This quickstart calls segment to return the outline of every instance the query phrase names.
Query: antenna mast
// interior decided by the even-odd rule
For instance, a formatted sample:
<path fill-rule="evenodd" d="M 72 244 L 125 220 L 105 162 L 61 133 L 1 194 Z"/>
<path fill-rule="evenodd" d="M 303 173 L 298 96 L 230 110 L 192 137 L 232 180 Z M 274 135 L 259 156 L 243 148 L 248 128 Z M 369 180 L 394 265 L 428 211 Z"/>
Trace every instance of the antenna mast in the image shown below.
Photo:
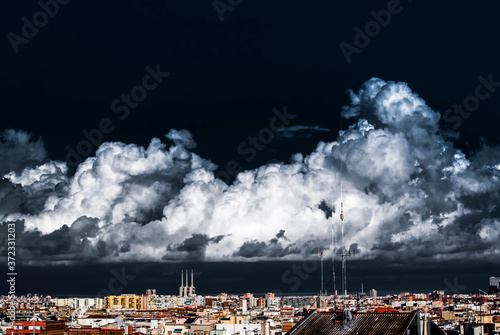
<path fill-rule="evenodd" d="M 320 257 L 321 267 L 321 284 L 320 297 L 324 295 L 324 286 L 323 279 L 324 281 L 323 266 L 323 262 L 324 250 L 318 250 L 318 256 Z"/>
<path fill-rule="evenodd" d="M 332 203 L 331 210 L 332 208 L 331 219 L 331 230 L 332 256 L 332 265 L 333 285 L 333 289 L 334 295 L 337 295 L 336 284 L 335 263 L 336 242 L 334 219 L 333 213 L 334 205 L 333 196 L 332 199 Z"/>
<path fill-rule="evenodd" d="M 344 295 L 347 295 L 346 278 L 346 252 L 344 244 L 344 223 L 343 206 L 343 202 L 341 202 L 341 211 L 340 215 L 341 225 L 341 232 L 342 238 L 341 236 L 342 242 L 341 240 L 342 246 L 342 251 L 341 255 L 342 259 L 342 290 Z"/>
<path fill-rule="evenodd" d="M 343 152 L 342 147 L 343 141 L 342 136 L 343 134 L 341 129 L 339 139 L 339 147 L 340 169 L 340 210 L 341 232 L 341 250 L 342 272 L 342 293 L 344 297 L 343 304 L 343 310 L 345 310 L 344 304 L 345 296 L 347 296 L 346 271 L 346 259 L 347 253 L 344 244 L 344 224 L 343 201 Z M 341 119 L 342 122 L 342 116 Z"/>

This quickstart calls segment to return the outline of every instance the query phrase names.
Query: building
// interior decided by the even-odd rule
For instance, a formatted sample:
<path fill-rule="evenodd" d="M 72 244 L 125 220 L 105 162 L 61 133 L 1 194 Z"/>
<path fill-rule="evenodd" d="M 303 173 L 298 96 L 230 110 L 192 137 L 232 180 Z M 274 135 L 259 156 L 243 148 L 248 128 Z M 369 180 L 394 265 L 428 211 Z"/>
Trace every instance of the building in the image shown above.
<path fill-rule="evenodd" d="M 78 318 L 77 321 L 78 325 L 85 328 L 99 328 L 108 325 L 114 324 L 120 327 L 123 325 L 123 319 L 121 316 L 107 315 L 97 314 L 95 315 L 91 314 L 87 314 Z"/>
<path fill-rule="evenodd" d="M 407 313 L 355 313 L 351 314 L 351 312 L 342 313 L 342 311 L 334 312 L 317 312 L 316 310 L 309 313 L 296 324 L 287 334 L 294 335 L 347 334 L 345 333 L 353 334 L 374 335 L 378 334 L 391 335 L 398 335 L 402 334 L 409 335 L 445 335 L 446 333 L 435 324 L 427 318 L 422 316 L 418 311 Z"/>
<path fill-rule="evenodd" d="M 146 296 L 136 295 L 131 295 L 123 294 L 119 296 L 106 296 L 104 299 L 104 307 L 107 308 L 130 309 L 147 309 L 147 300 Z"/>
<path fill-rule="evenodd" d="M 205 297 L 199 295 L 195 297 L 195 305 L 198 306 L 205 306 Z"/>
<path fill-rule="evenodd" d="M 158 306 L 158 297 L 156 294 L 156 289 L 147 289 L 146 292 L 146 296 L 144 297 L 146 306 L 145 305 L 145 309 L 152 310 L 156 310 Z"/>
<path fill-rule="evenodd" d="M 9 335 L 27 335 L 36 334 L 40 335 L 43 330 L 45 330 L 46 325 L 46 321 L 15 321 L 13 324 L 13 328 L 10 328 L 6 329 L 6 334 Z"/>
<path fill-rule="evenodd" d="M 275 308 L 277 309 L 281 307 L 281 298 L 277 297 L 270 297 L 266 299 L 266 307 L 269 308 Z"/>
<path fill-rule="evenodd" d="M 76 308 L 76 302 L 77 298 L 54 298 L 50 300 L 56 305 L 54 306 L 61 307 L 65 306 L 67 307 Z M 101 300 L 101 306 L 102 304 L 102 298 Z"/>
<path fill-rule="evenodd" d="M 92 308 L 102 308 L 103 306 L 103 299 L 101 298 L 51 298 L 51 302 L 53 302 L 57 307 L 61 307 L 65 306 L 73 308 L 91 307 Z"/>
<path fill-rule="evenodd" d="M 241 302 L 241 313 L 244 315 L 248 314 L 247 313 L 247 299 L 242 299 Z"/>
<path fill-rule="evenodd" d="M 371 289 L 370 292 L 370 297 L 375 298 L 377 297 L 377 290 L 373 289 Z"/>
<path fill-rule="evenodd" d="M 116 329 L 94 328 L 68 328 L 64 331 L 64 335 L 124 335 L 124 330 L 122 329 Z"/>
<path fill-rule="evenodd" d="M 294 308 L 292 307 L 281 307 L 280 312 L 280 317 L 283 318 L 292 318 L 294 315 Z"/>
<path fill-rule="evenodd" d="M 157 299 L 157 308 L 160 309 L 165 309 L 178 307 L 183 305 L 183 299 L 182 297 L 174 296 L 158 296 Z"/>
<path fill-rule="evenodd" d="M 41 335 L 64 335 L 65 328 L 65 321 L 62 321 L 56 320 L 54 321 L 48 321 L 47 320 L 45 329 L 41 329 Z"/>
<path fill-rule="evenodd" d="M 200 335 L 209 335 L 211 331 L 215 329 L 215 325 L 212 323 L 208 323 L 204 322 L 200 319 L 192 318 L 187 318 L 178 323 L 174 324 L 165 324 L 163 328 L 163 335 L 172 335 L 176 334 L 185 335 L 189 335 L 193 334 Z"/>
<path fill-rule="evenodd" d="M 311 306 L 313 306 L 315 302 L 315 298 L 311 296 L 289 296 L 287 297 L 283 297 L 282 302 L 284 307 L 285 306 L 289 306 L 291 307 L 300 309 L 305 308 L 311 308 Z"/>
<path fill-rule="evenodd" d="M 228 299 L 229 301 L 229 297 L 227 293 L 219 293 L 217 297 L 217 299 L 219 303 L 223 303 L 227 301 Z"/>
<path fill-rule="evenodd" d="M 234 324 L 227 323 L 223 324 L 216 324 L 216 330 L 209 333 L 212 334 L 223 335 L 236 334 L 240 334 L 253 335 L 258 333 L 262 334 L 261 330 L 262 326 L 259 324 L 251 324 L 247 323 L 239 324 Z"/>
<path fill-rule="evenodd" d="M 489 280 L 489 293 L 492 294 L 496 293 L 500 293 L 500 277 L 490 277 Z"/>

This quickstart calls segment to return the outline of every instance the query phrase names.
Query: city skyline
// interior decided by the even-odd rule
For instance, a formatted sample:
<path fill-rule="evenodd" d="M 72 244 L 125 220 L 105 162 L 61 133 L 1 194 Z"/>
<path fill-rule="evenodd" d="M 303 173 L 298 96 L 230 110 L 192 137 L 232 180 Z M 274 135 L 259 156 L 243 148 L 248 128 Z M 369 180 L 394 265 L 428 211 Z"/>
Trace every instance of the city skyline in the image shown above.
<path fill-rule="evenodd" d="M 494 8 L 486 1 L 473 6 L 415 1 L 389 1 L 308 5 L 293 2 L 207 1 L 184 2 L 147 0 L 87 2 L 46 0 L 13 2 L 0 21 L 5 34 L 0 51 L 2 118 L 0 122 L 0 236 L 7 279 L 15 277 L 15 286 L 4 281 L 3 292 L 90 295 L 113 290 L 113 284 L 138 293 L 152 287 L 161 292 L 179 293 L 180 270 L 195 269 L 189 276 L 197 285 L 181 295 L 247 291 L 308 294 L 321 291 L 319 252 L 324 252 L 324 282 L 327 293 L 333 292 L 332 273 L 335 268 L 337 291 L 342 287 L 341 255 L 347 255 L 347 291 L 376 289 L 380 292 L 429 292 L 435 290 L 470 293 L 488 289 L 488 277 L 500 275 L 500 152 L 498 130 L 500 99 L 500 77 Z M 343 205 L 344 231 L 342 237 L 340 213 Z"/>
<path fill-rule="evenodd" d="M 61 335 L 70 333 L 83 335 L 96 334 L 122 335 L 132 333 L 143 334 L 151 331 L 154 335 L 179 333 L 186 334 L 197 332 L 206 335 L 236 335 L 244 332 L 251 335 L 271 335 L 303 333 L 311 334 L 343 332 L 354 327 L 366 334 L 389 333 L 400 334 L 406 328 L 410 334 L 454 334 L 468 335 L 473 330 L 483 330 L 488 334 L 496 334 L 500 328 L 499 294 L 459 294 L 447 295 L 442 291 L 414 294 L 405 292 L 395 295 L 380 296 L 376 290 L 370 290 L 369 296 L 334 297 L 330 296 L 289 296 L 279 297 L 271 292 L 259 297 L 251 293 L 236 295 L 222 293 L 212 296 L 170 296 L 158 295 L 155 289 L 147 289 L 145 294 L 131 294 L 111 295 L 101 298 L 20 296 L 13 298 L 0 297 L 0 305 L 13 320 L 9 323 L 1 322 L 1 330 L 11 335 L 56 333 Z M 324 325 L 320 329 L 314 320 L 318 321 Z M 328 332 L 323 327 L 332 328 Z"/>

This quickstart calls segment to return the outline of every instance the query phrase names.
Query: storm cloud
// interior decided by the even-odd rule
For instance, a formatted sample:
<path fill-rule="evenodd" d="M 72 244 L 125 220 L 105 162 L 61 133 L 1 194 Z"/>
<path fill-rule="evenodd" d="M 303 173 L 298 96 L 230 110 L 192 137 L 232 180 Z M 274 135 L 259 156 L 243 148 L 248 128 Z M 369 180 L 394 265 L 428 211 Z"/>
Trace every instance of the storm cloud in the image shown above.
<path fill-rule="evenodd" d="M 331 253 L 331 216 L 338 229 L 341 197 L 340 184 L 342 179 L 345 222 L 345 246 L 361 260 L 377 259 L 425 261 L 464 259 L 497 260 L 500 253 L 500 212 L 499 204 L 500 148 L 485 143 L 479 151 L 467 155 L 455 147 L 454 141 L 460 135 L 442 131 L 439 127 L 440 113 L 431 109 L 407 84 L 371 78 L 357 92 L 349 91 L 351 103 L 342 109 L 342 117 L 356 120 L 353 125 L 340 132 L 336 141 L 319 143 L 309 155 L 294 154 L 289 163 L 270 164 L 239 173 L 230 186 L 214 176 L 215 165 L 191 151 L 197 145 L 188 130 L 171 130 L 166 136 L 169 146 L 155 137 L 147 147 L 117 142 L 102 143 L 95 155 L 80 163 L 74 175 L 69 176 L 65 163 L 48 160 L 41 140 L 32 140 L 28 133 L 11 130 L 3 133 L 0 148 L 3 176 L 0 186 L 3 206 L 0 213 L 3 235 L 8 222 L 16 222 L 19 253 L 25 255 L 19 261 L 25 263 L 75 263 L 85 260 L 104 262 L 129 261 L 174 261 L 180 259 L 222 261 L 257 260 L 292 260 L 316 257 L 316 250 L 321 247 Z"/>

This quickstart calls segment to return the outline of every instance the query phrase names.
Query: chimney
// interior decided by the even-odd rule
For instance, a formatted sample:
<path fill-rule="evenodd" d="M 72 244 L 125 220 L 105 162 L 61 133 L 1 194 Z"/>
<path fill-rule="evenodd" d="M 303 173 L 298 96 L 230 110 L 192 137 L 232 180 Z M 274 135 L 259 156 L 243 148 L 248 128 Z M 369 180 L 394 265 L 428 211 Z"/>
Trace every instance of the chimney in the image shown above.
<path fill-rule="evenodd" d="M 179 295 L 180 297 L 184 296 L 184 289 L 183 276 L 184 274 L 182 269 L 181 271 L 181 285 L 179 289 Z"/>

